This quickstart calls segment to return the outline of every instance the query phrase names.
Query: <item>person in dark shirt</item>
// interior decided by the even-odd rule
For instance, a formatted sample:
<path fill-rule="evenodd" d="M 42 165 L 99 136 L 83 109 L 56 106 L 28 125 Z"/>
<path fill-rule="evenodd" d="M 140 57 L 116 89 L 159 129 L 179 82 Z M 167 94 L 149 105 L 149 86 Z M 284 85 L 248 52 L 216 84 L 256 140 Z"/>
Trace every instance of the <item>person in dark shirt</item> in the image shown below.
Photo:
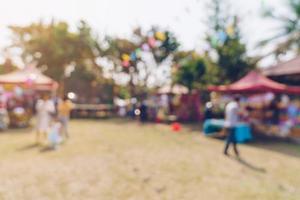
<path fill-rule="evenodd" d="M 148 115 L 147 111 L 148 113 L 148 108 L 145 102 L 142 102 L 139 109 L 140 111 L 140 121 L 144 123 L 145 122 L 148 120 Z"/>
<path fill-rule="evenodd" d="M 279 124 L 280 112 L 279 100 L 280 99 L 276 98 L 273 100 L 272 101 L 269 106 L 269 109 L 272 113 L 271 119 L 270 120 L 272 124 Z"/>

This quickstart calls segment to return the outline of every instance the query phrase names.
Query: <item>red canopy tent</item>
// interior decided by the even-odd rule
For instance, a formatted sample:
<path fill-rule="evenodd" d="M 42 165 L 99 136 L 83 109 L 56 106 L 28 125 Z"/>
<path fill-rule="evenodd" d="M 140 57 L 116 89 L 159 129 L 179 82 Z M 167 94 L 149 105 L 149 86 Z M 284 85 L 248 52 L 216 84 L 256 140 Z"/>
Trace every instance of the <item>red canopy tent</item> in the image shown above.
<path fill-rule="evenodd" d="M 33 67 L 28 67 L 23 69 L 15 71 L 11 73 L 0 75 L 0 84 L 5 85 L 3 86 L 10 85 L 17 85 L 21 87 L 27 88 L 44 91 L 52 91 L 57 89 L 58 87 L 58 83 L 50 78 L 44 75 L 37 69 Z"/>
<path fill-rule="evenodd" d="M 232 93 L 257 93 L 268 92 L 281 93 L 296 94 L 300 94 L 300 87 L 290 86 L 279 83 L 272 80 L 255 71 L 253 71 L 249 73 L 244 77 L 238 81 L 234 83 L 229 85 L 213 86 L 209 86 L 208 89 L 210 91 L 214 91 Z"/>

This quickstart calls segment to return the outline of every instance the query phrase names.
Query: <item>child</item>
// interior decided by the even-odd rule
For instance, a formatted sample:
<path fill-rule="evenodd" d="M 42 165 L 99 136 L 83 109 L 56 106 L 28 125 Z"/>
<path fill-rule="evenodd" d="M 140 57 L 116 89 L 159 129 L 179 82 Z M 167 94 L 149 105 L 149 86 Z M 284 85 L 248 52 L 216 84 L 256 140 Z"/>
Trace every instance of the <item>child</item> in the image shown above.
<path fill-rule="evenodd" d="M 50 131 L 48 136 L 49 142 L 52 148 L 55 150 L 59 147 L 58 146 L 62 141 L 61 135 L 62 125 L 59 121 L 60 120 L 56 119 L 52 122 L 50 129 Z"/>

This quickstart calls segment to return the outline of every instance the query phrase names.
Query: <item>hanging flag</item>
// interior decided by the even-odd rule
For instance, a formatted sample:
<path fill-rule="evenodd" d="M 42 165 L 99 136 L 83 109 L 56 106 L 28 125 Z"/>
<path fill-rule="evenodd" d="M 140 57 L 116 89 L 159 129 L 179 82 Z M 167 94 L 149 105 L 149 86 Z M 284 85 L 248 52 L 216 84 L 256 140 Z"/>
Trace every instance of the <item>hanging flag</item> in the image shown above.
<path fill-rule="evenodd" d="M 148 43 L 151 48 L 157 47 L 156 46 L 156 41 L 154 37 L 150 37 L 149 39 L 148 37 Z"/>
<path fill-rule="evenodd" d="M 161 41 L 165 41 L 166 40 L 166 36 L 165 33 L 161 32 L 156 32 L 155 34 L 155 38 Z"/>
<path fill-rule="evenodd" d="M 220 42 L 224 44 L 227 38 L 227 34 L 223 31 L 219 31 L 218 34 L 218 38 Z"/>
<path fill-rule="evenodd" d="M 214 35 L 212 38 L 211 36 L 211 42 L 210 40 L 212 47 L 216 48 L 218 45 L 218 40 Z"/>
<path fill-rule="evenodd" d="M 142 45 L 143 52 L 144 51 L 149 51 L 150 49 L 149 45 L 145 43 L 145 44 Z"/>
<path fill-rule="evenodd" d="M 135 51 L 136 56 L 137 58 L 141 58 L 142 50 L 139 48 L 138 47 Z"/>
<path fill-rule="evenodd" d="M 130 55 L 131 62 L 132 61 L 136 61 L 137 59 L 137 57 L 136 52 L 132 52 Z"/>
<path fill-rule="evenodd" d="M 231 25 L 227 27 L 226 31 L 227 33 L 230 37 L 234 36 L 235 30 L 234 31 L 234 27 L 235 26 Z"/>
<path fill-rule="evenodd" d="M 123 61 L 122 64 L 123 67 L 129 67 L 130 63 L 129 61 Z"/>
<path fill-rule="evenodd" d="M 127 54 L 123 54 L 122 56 L 122 60 L 125 61 L 130 61 L 130 56 Z"/>

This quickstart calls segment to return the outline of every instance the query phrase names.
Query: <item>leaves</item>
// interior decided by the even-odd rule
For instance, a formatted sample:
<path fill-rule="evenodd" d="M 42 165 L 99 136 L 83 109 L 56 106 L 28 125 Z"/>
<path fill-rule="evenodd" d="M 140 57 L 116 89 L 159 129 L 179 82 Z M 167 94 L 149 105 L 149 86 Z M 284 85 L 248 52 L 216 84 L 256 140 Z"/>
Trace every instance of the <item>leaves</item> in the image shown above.
<path fill-rule="evenodd" d="M 191 53 L 190 55 L 184 58 L 183 57 L 184 61 L 180 61 L 182 62 L 182 64 L 175 73 L 173 79 L 175 83 L 178 83 L 183 85 L 187 87 L 190 91 L 195 88 L 201 89 L 200 88 L 206 85 L 206 81 L 205 76 L 208 76 L 207 69 L 209 65 L 206 63 L 205 59 L 198 55 L 194 57 Z M 180 52 L 179 55 L 184 55 L 188 53 L 189 52 Z M 192 53 L 195 55 L 195 52 Z"/>
<path fill-rule="evenodd" d="M 41 22 L 22 27 L 20 26 L 11 26 L 10 28 L 14 36 L 14 47 L 18 47 L 22 49 L 22 56 L 25 62 L 36 62 L 38 67 L 47 66 L 45 73 L 59 82 L 64 76 L 64 71 L 66 67 L 72 63 L 76 65 L 84 65 L 86 70 L 93 71 L 91 65 L 95 65 L 95 58 L 100 54 L 97 42 L 91 32 L 91 28 L 83 21 L 80 22 L 75 32 L 70 31 L 67 23 L 63 22 L 55 22 L 53 21 L 49 24 L 45 24 Z"/>
<path fill-rule="evenodd" d="M 223 0 L 214 0 L 213 13 L 211 17 L 213 23 L 209 23 L 211 28 L 207 36 L 207 41 L 210 46 L 210 54 L 214 53 L 217 56 L 214 60 L 216 69 L 212 70 L 217 74 L 218 80 L 217 84 L 224 84 L 233 82 L 239 79 L 243 76 L 248 72 L 254 68 L 255 62 L 250 59 L 247 55 L 247 51 L 246 46 L 241 40 L 241 34 L 239 28 L 239 21 L 237 15 L 229 16 L 223 13 L 227 11 L 219 8 L 225 7 Z"/>
<path fill-rule="evenodd" d="M 276 34 L 273 37 L 266 39 L 259 43 L 259 46 L 265 46 L 272 42 L 273 43 L 277 43 L 277 46 L 267 55 L 273 54 L 278 57 L 278 55 L 284 54 L 290 51 L 298 53 L 300 52 L 300 42 L 299 44 L 300 36 L 300 1 L 298 0 L 286 0 L 287 4 L 286 5 L 290 12 L 287 16 L 286 13 L 281 14 L 274 11 L 268 15 L 265 15 L 266 18 L 269 18 L 279 22 L 281 24 L 280 28 Z"/>
<path fill-rule="evenodd" d="M 147 31 L 144 31 L 140 28 L 134 29 L 130 38 L 106 37 L 106 43 L 108 44 L 108 48 L 103 52 L 103 55 L 113 62 L 115 66 L 114 71 L 115 74 L 126 73 L 129 77 L 129 84 L 133 91 L 137 86 L 145 87 L 154 86 L 158 86 L 159 83 L 157 74 L 160 70 L 162 74 L 164 74 L 164 70 L 159 67 L 169 61 L 177 50 L 179 44 L 175 36 L 170 32 L 166 30 L 162 30 L 156 27 L 154 27 Z M 121 65 L 124 67 L 119 68 Z"/>

